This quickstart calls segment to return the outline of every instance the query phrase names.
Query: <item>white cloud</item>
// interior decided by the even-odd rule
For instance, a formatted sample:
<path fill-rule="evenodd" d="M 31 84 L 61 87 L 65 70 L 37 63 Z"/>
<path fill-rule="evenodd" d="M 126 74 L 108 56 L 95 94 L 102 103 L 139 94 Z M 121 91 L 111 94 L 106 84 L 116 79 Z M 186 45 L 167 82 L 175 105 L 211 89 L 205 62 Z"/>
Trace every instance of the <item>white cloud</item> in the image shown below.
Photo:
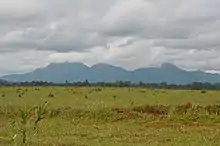
<path fill-rule="evenodd" d="M 38 51 L 31 50 L 27 51 L 11 52 L 8 52 L 0 53 L 0 75 L 11 73 L 24 73 L 28 71 L 32 71 L 33 69 L 45 66 L 49 63 L 47 59 L 49 55 L 53 53 L 54 52 L 44 51 Z"/>

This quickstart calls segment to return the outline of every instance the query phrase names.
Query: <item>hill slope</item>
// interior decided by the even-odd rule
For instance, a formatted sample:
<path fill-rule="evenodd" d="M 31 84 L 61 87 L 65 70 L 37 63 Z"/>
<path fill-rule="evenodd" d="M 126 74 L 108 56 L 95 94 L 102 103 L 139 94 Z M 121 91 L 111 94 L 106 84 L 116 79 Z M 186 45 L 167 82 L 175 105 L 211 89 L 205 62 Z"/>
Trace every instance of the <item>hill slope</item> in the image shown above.
<path fill-rule="evenodd" d="M 55 64 L 51 64 L 44 68 L 37 69 L 32 72 L 24 74 L 19 74 L 9 75 L 1 77 L 1 79 L 14 82 L 35 81 L 45 81 L 57 83 L 72 82 L 83 81 L 87 80 L 90 82 L 105 82 L 126 81 L 130 81 L 133 83 L 137 83 L 141 81 L 151 83 L 158 83 L 165 82 L 175 84 L 186 84 L 194 82 L 208 82 L 213 83 L 220 82 L 220 75 L 207 73 L 200 71 L 195 71 L 191 72 L 183 70 L 171 64 L 167 63 L 164 64 L 160 67 L 141 68 L 133 71 L 128 71 L 120 67 L 117 67 L 105 64 L 97 64 L 91 67 L 89 67 L 81 63 L 57 63 Z"/>
<path fill-rule="evenodd" d="M 7 81 L 0 79 L 0 85 L 4 85 L 8 83 Z"/>

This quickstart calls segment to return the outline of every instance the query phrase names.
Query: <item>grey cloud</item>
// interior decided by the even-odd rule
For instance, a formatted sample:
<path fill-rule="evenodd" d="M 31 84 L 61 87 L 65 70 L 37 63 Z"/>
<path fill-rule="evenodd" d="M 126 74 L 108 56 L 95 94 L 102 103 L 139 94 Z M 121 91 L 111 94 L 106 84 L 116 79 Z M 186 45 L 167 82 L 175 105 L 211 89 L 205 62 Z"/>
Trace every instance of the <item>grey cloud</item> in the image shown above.
<path fill-rule="evenodd" d="M 195 1 L 191 2 L 192 5 L 188 6 L 189 1 L 184 2 L 175 9 L 167 4 L 164 9 L 157 2 L 157 6 L 153 1 L 149 4 L 148 1 L 137 1 L 143 3 L 143 6 L 136 10 L 135 8 L 134 13 L 123 14 L 123 17 L 117 17 L 113 19 L 111 14 L 107 15 L 111 21 L 106 24 L 103 31 L 105 35 L 110 36 L 134 36 L 138 38 L 152 39 L 157 40 L 155 44 L 164 47 L 183 48 L 190 49 L 188 48 L 205 49 L 209 49 L 215 47 L 219 47 L 218 38 L 220 35 L 220 33 L 216 35 L 218 39 L 214 38 L 206 40 L 199 40 L 199 38 L 194 38 L 190 36 L 194 35 L 203 34 L 202 31 L 208 28 L 213 27 L 218 27 L 219 25 L 216 21 L 220 19 L 220 12 L 216 5 L 219 5 L 219 2 L 213 0 L 209 3 L 193 0 Z M 152 10 L 148 10 L 148 4 L 157 10 L 156 11 Z M 202 7 L 199 10 L 194 8 L 200 6 Z M 172 0 L 165 2 L 172 3 Z M 185 3 L 186 6 L 182 8 Z M 170 39 L 174 39 L 171 42 Z M 215 28 L 214 32 L 217 30 Z"/>
<path fill-rule="evenodd" d="M 64 53 L 70 53 L 77 52 L 80 59 L 90 62 L 105 62 L 113 64 L 119 64 L 128 68 L 142 67 L 152 65 L 157 65 L 163 62 L 172 62 L 187 68 L 201 68 L 205 70 L 209 70 L 213 69 L 220 70 L 219 65 L 220 60 L 216 58 L 220 53 L 219 51 L 220 45 L 219 41 L 220 37 L 220 2 L 217 0 L 143 0 L 54 0 L 17 0 L 0 1 L 0 52 L 1 58 L 7 59 L 5 56 L 15 56 L 15 54 L 27 51 L 38 51 L 39 55 L 45 57 L 43 54 L 48 51 L 55 56 L 54 60 Z M 30 68 L 24 67 L 26 63 L 18 64 L 24 70 L 37 67 L 35 61 L 43 64 L 38 57 L 33 57 L 33 61 L 30 62 Z M 19 62 L 19 58 L 13 57 L 11 64 Z M 119 44 L 120 39 L 133 38 Z M 48 63 L 48 59 L 43 61 Z M 196 65 L 191 66 L 192 62 Z M 22 54 L 20 57 L 25 58 Z M 193 54 L 192 48 L 195 50 Z M 30 55 L 34 56 L 34 52 Z M 206 65 L 211 63 L 213 65 Z"/>
<path fill-rule="evenodd" d="M 106 44 L 111 43 L 114 37 L 134 37 L 138 39 L 151 39 L 156 40 L 155 46 L 178 48 L 190 48 L 207 49 L 220 46 L 217 39 L 213 39 L 201 42 L 196 38 L 191 38 L 190 36 L 208 27 L 217 25 L 216 20 L 220 18 L 219 16 L 220 12 L 216 7 L 219 3 L 214 0 L 207 6 L 205 6 L 205 0 L 194 0 L 193 2 L 185 1 L 174 2 L 173 0 L 157 1 L 138 0 L 136 1 L 129 0 L 107 1 L 109 2 L 98 0 L 90 1 L 86 0 L 80 1 L 73 1 L 67 0 L 61 1 L 55 0 L 57 1 L 46 0 L 44 1 L 30 0 L 34 2 L 28 2 L 29 6 L 24 7 L 19 6 L 17 11 L 15 9 L 8 17 L 4 15 L 8 11 L 0 13 L 0 20 L 4 20 L 1 23 L 0 32 L 5 32 L 0 34 L 1 40 L 0 48 L 28 49 L 32 48 L 42 50 L 55 50 L 60 52 L 75 51 L 83 51 L 86 49 L 99 46 L 106 46 Z M 12 31 L 20 31 L 24 33 L 14 36 L 18 38 L 5 41 L 4 37 Z M 205 10 L 198 9 L 200 10 L 193 9 L 197 5 Z M 25 14 L 23 9 L 27 9 L 29 13 Z M 33 28 L 34 31 L 27 31 L 28 28 Z M 33 3 L 37 4 L 35 9 Z M 22 0 L 20 1 L 24 2 L 27 0 Z M 19 11 L 18 15 L 15 13 Z M 188 4 L 188 8 L 185 6 Z"/>
<path fill-rule="evenodd" d="M 217 38 L 209 40 L 199 39 L 169 39 L 159 40 L 155 41 L 155 46 L 160 46 L 168 48 L 181 49 L 211 49 L 220 47 L 219 37 L 217 37 Z"/>
<path fill-rule="evenodd" d="M 133 44 L 137 39 L 128 39 L 125 43 L 117 45 L 119 46 L 117 47 L 125 47 Z"/>
<path fill-rule="evenodd" d="M 32 49 L 30 48 L 41 50 L 55 50 L 60 52 L 73 51 L 82 51 L 85 49 L 97 46 L 105 46 L 108 40 L 109 39 L 104 37 L 95 31 L 96 25 L 99 19 L 105 12 L 108 7 L 109 2 L 105 2 L 98 0 L 93 2 L 85 0 L 81 1 L 72 1 L 68 0 L 60 1 L 54 1 L 46 0 L 45 2 L 41 0 L 42 7 L 38 13 L 30 14 L 23 16 L 18 16 L 15 14 L 8 17 L 4 15 L 0 12 L 0 20 L 2 20 L 0 30 L 0 36 L 1 40 L 0 51 L 4 48 L 14 48 L 14 50 L 23 49 Z M 14 36 L 13 35 L 13 39 L 9 39 L 5 38 L 8 34 L 12 34 L 14 32 L 22 32 Z M 96 4 L 104 5 L 101 7 Z M 28 31 L 30 27 L 32 31 Z M 114 4 L 114 1 L 110 2 Z"/>

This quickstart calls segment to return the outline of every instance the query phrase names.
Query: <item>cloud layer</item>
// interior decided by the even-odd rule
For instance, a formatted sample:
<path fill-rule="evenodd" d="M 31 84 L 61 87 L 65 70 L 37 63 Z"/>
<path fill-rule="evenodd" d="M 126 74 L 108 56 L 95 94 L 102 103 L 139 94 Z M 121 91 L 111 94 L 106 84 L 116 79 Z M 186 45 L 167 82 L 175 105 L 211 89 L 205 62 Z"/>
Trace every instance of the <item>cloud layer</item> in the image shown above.
<path fill-rule="evenodd" d="M 211 70 L 220 71 L 220 60 L 218 56 L 220 55 L 220 1 L 216 0 L 136 0 L 63 0 L 9 0 L 5 1 L 0 1 L 0 61 L 5 63 L 0 63 L 0 74 L 4 74 L 29 71 L 52 62 L 73 61 L 81 61 L 90 65 L 100 62 L 123 66 L 128 69 L 134 69 L 139 67 L 156 66 L 164 62 L 171 62 L 185 69 L 201 69 L 206 71 Z"/>

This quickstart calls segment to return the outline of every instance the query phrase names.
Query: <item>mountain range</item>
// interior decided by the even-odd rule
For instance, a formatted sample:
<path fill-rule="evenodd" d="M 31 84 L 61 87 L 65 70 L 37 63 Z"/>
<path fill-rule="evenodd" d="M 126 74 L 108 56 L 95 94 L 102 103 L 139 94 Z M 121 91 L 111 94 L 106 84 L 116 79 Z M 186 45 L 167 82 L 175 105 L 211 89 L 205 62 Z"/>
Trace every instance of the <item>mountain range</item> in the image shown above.
<path fill-rule="evenodd" d="M 108 82 L 125 81 L 129 81 L 133 83 L 145 82 L 146 83 L 157 83 L 166 82 L 169 84 L 189 84 L 195 82 L 203 82 L 216 83 L 220 82 L 220 75 L 216 74 L 206 73 L 202 71 L 188 71 L 181 69 L 174 65 L 169 63 L 163 63 L 160 67 L 156 67 L 142 68 L 131 71 L 129 71 L 123 68 L 110 65 L 106 64 L 97 64 L 91 67 L 86 66 L 82 63 L 53 63 L 43 68 L 40 68 L 28 73 L 22 74 L 16 74 L 8 75 L 0 77 L 0 79 L 12 82 L 22 82 L 29 81 L 27 82 L 36 81 L 44 81 L 58 83 L 65 83 L 66 81 L 71 82 L 75 82 L 88 80 L 90 82 Z"/>
<path fill-rule="evenodd" d="M 7 81 L 0 79 L 0 85 L 8 83 Z"/>

